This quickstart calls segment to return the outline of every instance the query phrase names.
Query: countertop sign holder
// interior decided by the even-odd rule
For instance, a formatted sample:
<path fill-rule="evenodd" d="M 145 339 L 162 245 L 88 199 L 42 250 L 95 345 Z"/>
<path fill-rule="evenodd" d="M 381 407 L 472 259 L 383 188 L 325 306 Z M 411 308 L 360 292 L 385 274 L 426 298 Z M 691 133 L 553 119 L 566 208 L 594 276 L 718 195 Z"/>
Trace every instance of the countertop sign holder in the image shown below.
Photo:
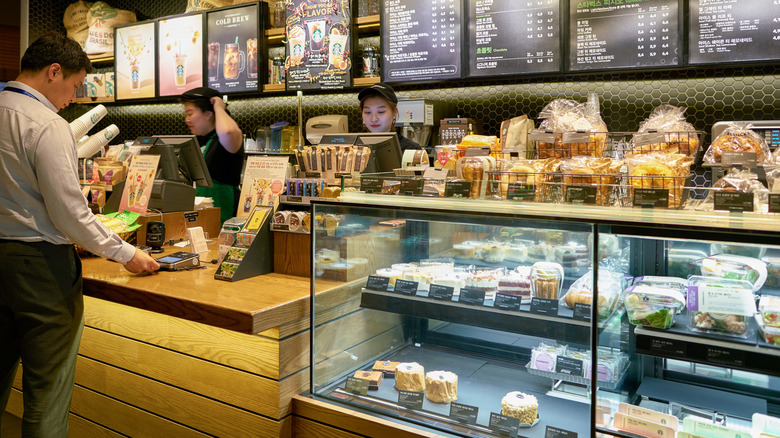
<path fill-rule="evenodd" d="M 225 257 L 221 262 L 214 276 L 215 279 L 223 280 L 232 282 L 273 272 L 273 240 L 270 228 L 273 214 L 273 208 L 269 206 L 256 206 L 249 216 L 247 221 L 237 234 L 235 243 L 230 247 Z"/>

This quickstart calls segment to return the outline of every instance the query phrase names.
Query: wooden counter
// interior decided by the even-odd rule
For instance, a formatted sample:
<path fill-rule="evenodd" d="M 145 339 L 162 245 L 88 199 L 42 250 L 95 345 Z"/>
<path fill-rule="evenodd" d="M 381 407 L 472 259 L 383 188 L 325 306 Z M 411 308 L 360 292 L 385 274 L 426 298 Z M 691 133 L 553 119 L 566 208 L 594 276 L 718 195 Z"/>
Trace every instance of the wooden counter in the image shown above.
<path fill-rule="evenodd" d="M 309 389 L 310 337 L 309 278 L 273 274 L 232 282 L 213 279 L 217 265 L 208 263 L 204 269 L 143 275 L 129 274 L 120 264 L 96 258 L 85 258 L 83 262 L 85 285 L 85 326 L 79 351 L 71 413 L 71 436 L 223 436 L 288 437 L 292 432 L 291 398 Z M 358 294 L 365 279 L 345 283 L 317 281 L 317 304 L 329 307 L 317 321 L 335 319 L 349 310 L 340 305 Z M 6 411 L 16 416 L 22 416 L 21 367 Z M 166 252 L 176 251 L 166 245 Z"/>

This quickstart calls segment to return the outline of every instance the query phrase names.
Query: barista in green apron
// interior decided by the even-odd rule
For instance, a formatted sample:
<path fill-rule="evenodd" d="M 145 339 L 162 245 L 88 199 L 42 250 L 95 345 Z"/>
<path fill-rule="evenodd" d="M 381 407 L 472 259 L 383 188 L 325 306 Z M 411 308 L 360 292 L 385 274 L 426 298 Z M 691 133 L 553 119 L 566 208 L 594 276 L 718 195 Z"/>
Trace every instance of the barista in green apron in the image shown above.
<path fill-rule="evenodd" d="M 243 135 L 237 124 L 231 117 L 218 91 L 205 87 L 200 87 L 185 92 L 181 97 L 185 111 L 185 122 L 192 133 L 198 137 L 213 184 L 211 188 L 197 187 L 197 196 L 212 197 L 215 205 L 221 209 L 221 222 L 233 217 L 236 211 L 238 195 L 238 187 L 244 159 L 243 146 Z"/>

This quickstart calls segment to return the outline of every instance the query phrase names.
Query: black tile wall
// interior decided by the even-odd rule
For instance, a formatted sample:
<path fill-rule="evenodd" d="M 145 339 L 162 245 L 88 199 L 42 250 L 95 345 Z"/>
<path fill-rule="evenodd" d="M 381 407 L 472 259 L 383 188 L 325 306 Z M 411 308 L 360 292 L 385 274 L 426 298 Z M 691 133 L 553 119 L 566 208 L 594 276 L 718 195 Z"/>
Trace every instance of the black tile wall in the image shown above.
<path fill-rule="evenodd" d="M 687 107 L 687 118 L 698 130 L 709 131 L 715 122 L 723 120 L 780 119 L 780 77 L 777 64 L 760 66 L 732 66 L 716 68 L 645 72 L 619 73 L 466 81 L 396 87 L 399 95 L 420 97 L 443 102 L 446 116 L 466 116 L 482 119 L 486 133 L 496 134 L 502 120 L 522 114 L 535 118 L 542 107 L 553 98 L 568 98 L 584 101 L 589 92 L 597 92 L 600 96 L 602 117 L 611 131 L 633 131 L 655 106 L 665 103 Z M 160 134 L 186 134 L 181 105 L 172 101 L 140 104 L 108 104 L 109 112 L 97 128 L 114 123 L 121 129 L 120 140 L 131 139 L 141 135 Z M 297 97 L 288 93 L 230 97 L 229 108 L 244 132 L 250 134 L 258 127 L 278 121 L 297 123 Z M 362 121 L 357 107 L 356 88 L 338 93 L 305 93 L 303 100 L 303 119 L 322 114 L 347 114 L 351 131 L 362 131 Z M 30 0 L 30 39 L 52 29 L 62 29 L 62 16 L 69 0 L 56 4 L 42 0 Z M 188 3 L 184 0 L 156 1 L 110 0 L 110 5 L 137 11 L 140 19 L 183 13 Z M 63 116 L 69 121 L 90 109 L 91 105 L 74 105 L 63 111 Z M 373 39 L 361 39 L 361 45 L 376 44 Z M 358 11 L 366 10 L 362 0 Z M 100 67 L 108 71 L 112 67 Z"/>

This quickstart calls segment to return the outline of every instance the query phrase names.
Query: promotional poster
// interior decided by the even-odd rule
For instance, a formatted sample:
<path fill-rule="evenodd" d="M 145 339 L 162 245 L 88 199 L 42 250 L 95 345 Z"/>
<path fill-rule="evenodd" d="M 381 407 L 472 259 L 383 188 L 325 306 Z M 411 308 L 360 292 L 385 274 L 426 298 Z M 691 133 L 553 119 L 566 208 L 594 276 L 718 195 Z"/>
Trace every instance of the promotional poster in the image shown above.
<path fill-rule="evenodd" d="M 279 202 L 279 196 L 284 192 L 284 183 L 287 177 L 288 165 L 288 157 L 256 156 L 248 156 L 244 173 L 244 181 L 239 199 L 237 217 L 246 217 L 251 213 L 255 206 L 271 206 L 275 212 Z"/>
<path fill-rule="evenodd" d="M 177 96 L 190 89 L 203 86 L 203 29 L 202 14 L 185 16 L 158 20 L 158 70 L 159 96 Z"/>
<path fill-rule="evenodd" d="M 155 22 L 145 22 L 115 28 L 115 58 L 116 100 L 147 98 L 155 98 Z"/>
<path fill-rule="evenodd" d="M 145 215 L 150 200 L 152 187 L 154 182 L 160 156 L 158 155 L 137 155 L 132 158 L 128 171 L 128 175 L 125 184 L 120 202 L 119 211 L 129 210 L 140 214 Z"/>
<path fill-rule="evenodd" d="M 351 69 L 352 65 L 352 12 L 349 0 L 293 0 L 288 3 L 286 17 L 286 90 L 325 89 L 341 89 L 352 85 Z"/>
<path fill-rule="evenodd" d="M 267 75 L 265 64 L 259 61 L 264 56 L 258 45 L 262 40 L 259 34 L 259 8 L 257 3 L 243 7 L 207 12 L 207 83 L 210 88 L 226 93 L 257 91 L 263 75 Z"/>

